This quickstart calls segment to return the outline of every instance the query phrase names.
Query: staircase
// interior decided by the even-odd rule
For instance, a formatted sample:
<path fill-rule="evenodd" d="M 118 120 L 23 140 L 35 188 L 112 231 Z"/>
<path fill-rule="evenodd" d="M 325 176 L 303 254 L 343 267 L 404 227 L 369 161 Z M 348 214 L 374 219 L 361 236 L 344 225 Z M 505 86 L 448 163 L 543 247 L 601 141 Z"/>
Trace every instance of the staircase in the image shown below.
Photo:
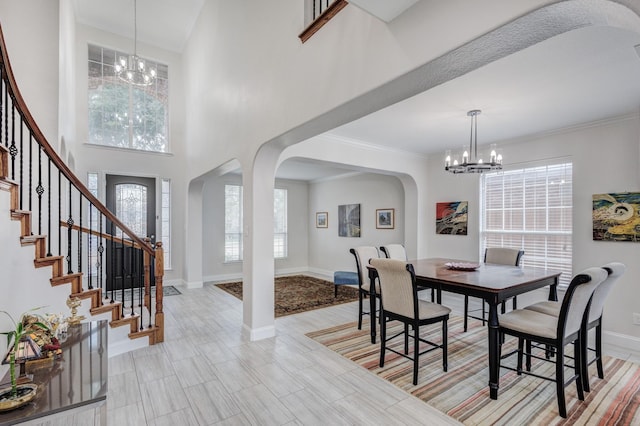
<path fill-rule="evenodd" d="M 51 274 L 48 285 L 55 287 L 68 285 L 68 297 L 88 301 L 90 314 L 110 317 L 110 327 L 128 327 L 128 338 L 133 339 L 147 337 L 150 345 L 164 341 L 163 289 L 163 251 L 161 243 L 152 246 L 149 241 L 137 236 L 97 199 L 71 171 L 44 137 L 27 108 L 15 82 L 2 33 L 0 28 L 0 190 L 10 193 L 9 212 L 11 220 L 20 222 L 20 245 L 34 247 L 34 268 L 50 268 Z M 11 250 L 3 250 L 2 256 L 12 256 Z M 155 301 L 150 293 L 155 285 Z M 130 305 L 125 307 L 125 299 L 131 300 Z M 140 303 L 134 308 L 136 297 Z M 7 309 L 0 305 L 0 310 Z"/>

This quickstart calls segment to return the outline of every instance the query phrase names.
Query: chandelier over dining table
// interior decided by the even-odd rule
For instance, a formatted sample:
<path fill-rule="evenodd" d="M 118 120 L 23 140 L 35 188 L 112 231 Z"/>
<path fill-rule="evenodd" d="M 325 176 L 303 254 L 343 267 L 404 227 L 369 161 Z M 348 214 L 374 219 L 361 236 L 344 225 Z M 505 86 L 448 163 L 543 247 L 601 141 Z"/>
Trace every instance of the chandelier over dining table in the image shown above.
<path fill-rule="evenodd" d="M 466 112 L 471 119 L 471 126 L 469 146 L 468 151 L 465 147 L 459 159 L 454 155 L 452 156 L 451 150 L 447 150 L 445 154 L 445 170 L 454 174 L 469 173 L 481 173 L 489 171 L 502 170 L 502 155 L 496 152 L 496 144 L 491 144 L 489 152 L 488 161 L 485 162 L 482 157 L 478 155 L 477 136 L 477 116 L 481 114 L 481 110 L 476 109 Z"/>

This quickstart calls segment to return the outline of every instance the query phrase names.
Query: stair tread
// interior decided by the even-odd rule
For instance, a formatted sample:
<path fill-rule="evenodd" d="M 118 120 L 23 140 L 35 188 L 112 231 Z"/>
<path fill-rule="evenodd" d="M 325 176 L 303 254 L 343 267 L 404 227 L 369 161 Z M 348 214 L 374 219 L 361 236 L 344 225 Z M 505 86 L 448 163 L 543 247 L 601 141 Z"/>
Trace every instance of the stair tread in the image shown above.
<path fill-rule="evenodd" d="M 44 235 L 28 235 L 24 236 L 21 236 L 20 238 L 22 243 L 33 243 L 37 241 L 42 239 L 46 239 L 46 236 Z"/>
<path fill-rule="evenodd" d="M 114 303 L 106 303 L 98 307 L 93 308 L 89 309 L 92 314 L 96 314 L 108 312 L 118 308 L 118 307 L 122 305 L 122 302 L 116 301 L 112 302 Z"/>
<path fill-rule="evenodd" d="M 84 288 L 81 292 L 77 293 L 73 293 L 69 296 L 71 297 L 77 297 L 81 299 L 86 298 L 92 297 L 95 293 L 100 292 L 100 288 L 94 288 L 92 289 L 88 289 L 84 290 Z"/>
<path fill-rule="evenodd" d="M 78 277 L 82 277 L 83 273 L 73 273 L 71 274 L 66 274 L 59 277 L 55 277 L 50 279 L 51 284 L 54 285 L 69 283 Z"/>

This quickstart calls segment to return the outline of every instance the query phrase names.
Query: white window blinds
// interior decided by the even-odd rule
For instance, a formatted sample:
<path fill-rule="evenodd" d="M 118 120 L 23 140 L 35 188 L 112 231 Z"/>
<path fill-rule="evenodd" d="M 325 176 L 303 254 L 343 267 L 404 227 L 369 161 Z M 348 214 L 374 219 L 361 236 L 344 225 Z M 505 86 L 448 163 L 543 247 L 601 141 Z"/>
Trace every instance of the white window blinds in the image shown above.
<path fill-rule="evenodd" d="M 561 286 L 569 285 L 572 275 L 572 163 L 559 164 L 484 174 L 481 180 L 481 198 L 480 249 L 483 254 L 486 247 L 507 247 L 523 249 L 525 253 L 522 259 L 523 266 L 549 268 L 563 271 L 560 281 Z"/>

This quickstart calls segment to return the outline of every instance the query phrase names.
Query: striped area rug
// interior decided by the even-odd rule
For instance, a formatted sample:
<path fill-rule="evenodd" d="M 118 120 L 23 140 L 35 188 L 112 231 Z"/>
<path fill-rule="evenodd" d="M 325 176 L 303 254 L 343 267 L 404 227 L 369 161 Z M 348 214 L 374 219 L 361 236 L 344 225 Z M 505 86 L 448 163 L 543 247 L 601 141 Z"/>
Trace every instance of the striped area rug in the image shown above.
<path fill-rule="evenodd" d="M 434 351 L 421 357 L 417 387 L 412 384 L 412 362 L 388 351 L 384 368 L 379 367 L 379 344 L 371 344 L 368 326 L 359 331 L 355 322 L 309 333 L 308 336 L 413 395 L 453 418 L 468 425 L 640 425 L 640 365 L 605 356 L 605 380 L 598 379 L 595 370 L 595 364 L 590 367 L 591 392 L 585 394 L 585 401 L 577 400 L 575 384 L 569 385 L 565 390 L 568 418 L 563 420 L 558 414 L 555 383 L 526 375 L 518 376 L 513 371 L 501 369 L 499 400 L 490 400 L 488 386 L 487 329 L 474 320 L 467 333 L 462 332 L 462 317 L 454 316 L 449 321 L 449 347 L 448 372 L 442 372 L 442 351 Z M 555 366 L 551 363 L 539 361 L 531 369 L 538 373 L 552 378 Z M 436 342 L 440 341 L 440 325 L 421 327 L 421 334 Z M 516 347 L 515 339 L 507 337 L 502 353 Z M 388 330 L 388 337 L 401 330 L 401 325 L 395 325 Z M 515 366 L 515 355 L 502 362 Z M 402 338 L 397 338 L 398 351 L 403 347 Z M 566 369 L 566 375 L 570 374 L 572 369 Z"/>

